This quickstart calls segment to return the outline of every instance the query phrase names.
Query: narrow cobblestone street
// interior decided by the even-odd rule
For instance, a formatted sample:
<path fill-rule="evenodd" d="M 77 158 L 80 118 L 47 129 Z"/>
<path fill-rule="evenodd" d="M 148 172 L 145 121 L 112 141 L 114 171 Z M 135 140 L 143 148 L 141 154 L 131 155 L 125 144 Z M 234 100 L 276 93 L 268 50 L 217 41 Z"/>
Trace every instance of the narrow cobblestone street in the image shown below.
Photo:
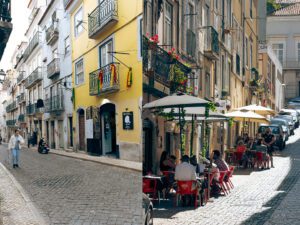
<path fill-rule="evenodd" d="M 280 224 L 299 224 L 300 218 L 300 196 L 299 192 L 300 188 L 300 182 L 299 178 L 300 168 L 300 153 L 299 149 L 300 139 L 300 129 L 298 129 L 295 135 L 290 138 L 286 149 L 275 157 L 274 162 L 275 168 L 269 170 L 259 171 L 237 171 L 239 175 L 235 175 L 233 181 L 235 187 L 228 196 L 214 199 L 212 203 L 208 203 L 205 207 L 200 207 L 195 210 L 192 208 L 186 208 L 160 207 L 154 211 L 154 215 L 155 219 L 153 224 L 158 225 L 176 224 L 180 225 L 184 224 L 193 225 L 199 224 L 214 225 L 218 224 L 222 225 L 243 224 L 259 225 L 263 224 L 267 225 Z"/>
<path fill-rule="evenodd" d="M 133 224 L 140 225 L 141 223 L 141 176 L 138 172 L 133 171 L 81 160 L 60 156 L 54 154 L 42 155 L 32 150 L 22 150 L 20 168 L 14 169 L 5 162 L 7 156 L 6 145 L 1 145 L 0 150 L 0 160 L 27 193 L 30 199 L 41 211 L 48 224 L 120 224 L 118 225 Z"/>

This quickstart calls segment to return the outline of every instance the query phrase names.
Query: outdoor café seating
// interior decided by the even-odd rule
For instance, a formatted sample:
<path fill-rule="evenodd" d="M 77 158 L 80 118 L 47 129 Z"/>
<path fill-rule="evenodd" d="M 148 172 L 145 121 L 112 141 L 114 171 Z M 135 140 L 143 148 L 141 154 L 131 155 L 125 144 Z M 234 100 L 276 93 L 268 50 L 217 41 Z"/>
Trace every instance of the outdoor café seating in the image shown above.
<path fill-rule="evenodd" d="M 194 200 L 194 205 L 196 209 L 198 205 L 198 200 L 200 200 L 199 191 L 196 187 L 197 187 L 197 181 L 193 181 L 193 180 L 191 181 L 177 181 L 176 201 L 176 206 L 178 206 L 179 198 L 182 199 L 182 197 L 188 195 L 192 196 Z"/>
<path fill-rule="evenodd" d="M 160 193 L 157 187 L 158 187 L 158 179 L 156 179 L 153 177 L 147 176 L 149 177 L 143 177 L 143 193 L 150 195 L 151 195 L 153 200 L 158 200 L 158 204 L 160 201 Z"/>

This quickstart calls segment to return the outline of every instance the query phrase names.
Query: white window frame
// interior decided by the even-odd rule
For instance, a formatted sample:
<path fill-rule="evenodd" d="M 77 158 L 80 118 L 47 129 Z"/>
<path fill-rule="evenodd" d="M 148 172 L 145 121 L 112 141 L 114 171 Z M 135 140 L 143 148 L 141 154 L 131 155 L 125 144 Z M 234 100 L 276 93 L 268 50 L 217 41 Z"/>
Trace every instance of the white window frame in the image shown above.
<path fill-rule="evenodd" d="M 283 58 L 281 63 L 284 64 L 286 60 L 286 45 L 285 41 L 281 40 L 283 41 L 277 41 L 271 42 L 271 46 L 273 51 L 278 59 L 280 62 L 280 60 L 277 54 L 277 53 L 278 52 L 273 49 L 273 45 L 279 44 L 283 44 L 283 55 L 282 59 Z"/>
<path fill-rule="evenodd" d="M 66 56 L 67 55 L 71 52 L 71 44 L 70 35 L 68 35 L 64 40 L 64 48 L 65 52 L 64 50 Z M 66 43 L 67 43 L 66 40 L 69 39 L 69 42 L 67 46 Z M 67 50 L 68 47 L 68 52 Z"/>
<path fill-rule="evenodd" d="M 76 61 L 74 64 L 75 81 L 75 85 L 78 86 L 79 86 L 85 83 L 85 76 L 84 71 L 85 73 L 84 68 L 85 68 L 84 65 L 84 58 L 82 57 L 77 60 Z M 82 70 L 83 76 L 83 81 L 80 83 L 78 83 L 78 80 L 77 69 L 76 65 L 81 62 L 82 60 L 83 68 L 83 72 Z"/>
<path fill-rule="evenodd" d="M 173 31 L 174 33 L 173 26 L 173 20 L 174 8 L 173 3 L 172 5 L 169 1 L 165 1 L 164 6 L 164 37 L 165 35 L 164 39 L 164 43 L 167 45 L 173 45 Z M 167 33 L 167 29 L 166 25 L 168 21 L 170 22 L 171 32 L 170 36 L 170 40 L 168 40 Z M 166 7 L 168 4 L 171 8 L 171 12 L 170 19 L 167 15 L 166 11 L 167 11 Z"/>
<path fill-rule="evenodd" d="M 137 19 L 137 34 L 138 39 L 137 43 L 138 45 L 137 47 L 138 51 L 137 53 L 138 61 L 142 61 L 142 43 L 143 27 L 143 16 L 139 16 Z"/>
<path fill-rule="evenodd" d="M 77 37 L 82 33 L 84 29 L 82 28 L 84 27 L 82 27 L 80 32 L 77 31 L 77 28 L 80 26 L 82 26 L 82 22 L 78 27 L 76 24 L 76 17 L 79 13 L 81 11 L 82 16 L 82 20 L 84 20 L 84 15 L 83 6 L 81 5 L 76 12 L 74 16 L 74 36 Z"/>
<path fill-rule="evenodd" d="M 249 52 L 249 48 L 248 50 L 249 45 L 248 47 L 249 43 L 249 39 L 246 35 L 245 38 L 245 47 L 244 45 L 245 49 L 245 64 L 246 68 L 249 68 L 249 54 L 248 56 Z"/>
<path fill-rule="evenodd" d="M 107 65 L 108 64 L 104 65 L 101 65 L 101 47 L 105 45 L 109 42 L 111 41 L 112 43 L 112 49 L 114 52 L 115 48 L 115 40 L 114 36 L 111 36 L 107 38 L 103 41 L 97 46 L 98 50 L 98 68 L 102 67 Z M 112 62 L 114 62 L 114 58 L 113 57 Z"/>

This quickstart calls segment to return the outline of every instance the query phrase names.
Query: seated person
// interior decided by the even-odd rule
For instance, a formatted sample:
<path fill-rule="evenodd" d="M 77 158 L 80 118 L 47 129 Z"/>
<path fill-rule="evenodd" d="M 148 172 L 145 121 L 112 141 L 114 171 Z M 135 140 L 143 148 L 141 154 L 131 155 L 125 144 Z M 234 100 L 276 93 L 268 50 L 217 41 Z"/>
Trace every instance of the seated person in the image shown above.
<path fill-rule="evenodd" d="M 250 137 L 248 143 L 247 144 L 247 148 L 251 150 L 255 150 L 256 148 L 256 140 L 255 142 L 254 138 Z"/>
<path fill-rule="evenodd" d="M 242 141 L 241 140 L 238 144 L 238 146 L 236 148 L 236 152 L 239 152 L 244 153 L 246 151 L 246 147 Z"/>
<path fill-rule="evenodd" d="M 225 160 L 222 159 L 221 154 L 219 150 L 214 150 L 213 152 L 214 156 L 213 154 L 214 163 L 218 166 L 216 167 L 220 170 L 218 171 L 227 171 L 229 170 L 229 166 L 228 165 L 225 161 Z"/>
<path fill-rule="evenodd" d="M 258 152 L 262 152 L 263 154 L 263 165 L 262 169 L 265 168 L 269 169 L 270 167 L 270 157 L 267 152 L 268 150 L 267 146 L 261 144 L 261 142 L 257 144 L 256 151 Z"/>
<path fill-rule="evenodd" d="M 241 141 L 244 145 L 243 137 L 239 136 L 238 136 L 236 140 L 236 146 L 238 146 Z"/>
<path fill-rule="evenodd" d="M 244 133 L 243 138 L 244 144 L 247 144 L 249 140 L 249 138 L 248 133 Z"/>
<path fill-rule="evenodd" d="M 163 171 L 174 171 L 174 170 L 176 166 L 176 165 L 172 160 L 170 157 L 169 153 L 165 151 L 163 151 L 161 155 L 160 162 L 160 169 L 161 173 Z"/>

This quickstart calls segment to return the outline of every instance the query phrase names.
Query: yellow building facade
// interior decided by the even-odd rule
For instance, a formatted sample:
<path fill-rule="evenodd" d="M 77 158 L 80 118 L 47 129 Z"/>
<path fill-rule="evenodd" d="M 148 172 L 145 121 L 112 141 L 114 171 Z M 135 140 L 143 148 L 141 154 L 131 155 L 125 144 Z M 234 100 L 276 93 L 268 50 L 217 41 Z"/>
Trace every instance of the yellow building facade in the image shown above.
<path fill-rule="evenodd" d="M 142 14 L 142 0 L 106 0 L 100 1 L 85 0 L 71 2 L 68 7 L 71 17 L 71 35 L 73 76 L 73 103 L 74 107 L 73 120 L 74 148 L 96 155 L 113 155 L 119 158 L 134 161 L 141 161 L 142 156 L 141 145 L 141 112 L 142 90 L 142 58 L 141 54 Z"/>

